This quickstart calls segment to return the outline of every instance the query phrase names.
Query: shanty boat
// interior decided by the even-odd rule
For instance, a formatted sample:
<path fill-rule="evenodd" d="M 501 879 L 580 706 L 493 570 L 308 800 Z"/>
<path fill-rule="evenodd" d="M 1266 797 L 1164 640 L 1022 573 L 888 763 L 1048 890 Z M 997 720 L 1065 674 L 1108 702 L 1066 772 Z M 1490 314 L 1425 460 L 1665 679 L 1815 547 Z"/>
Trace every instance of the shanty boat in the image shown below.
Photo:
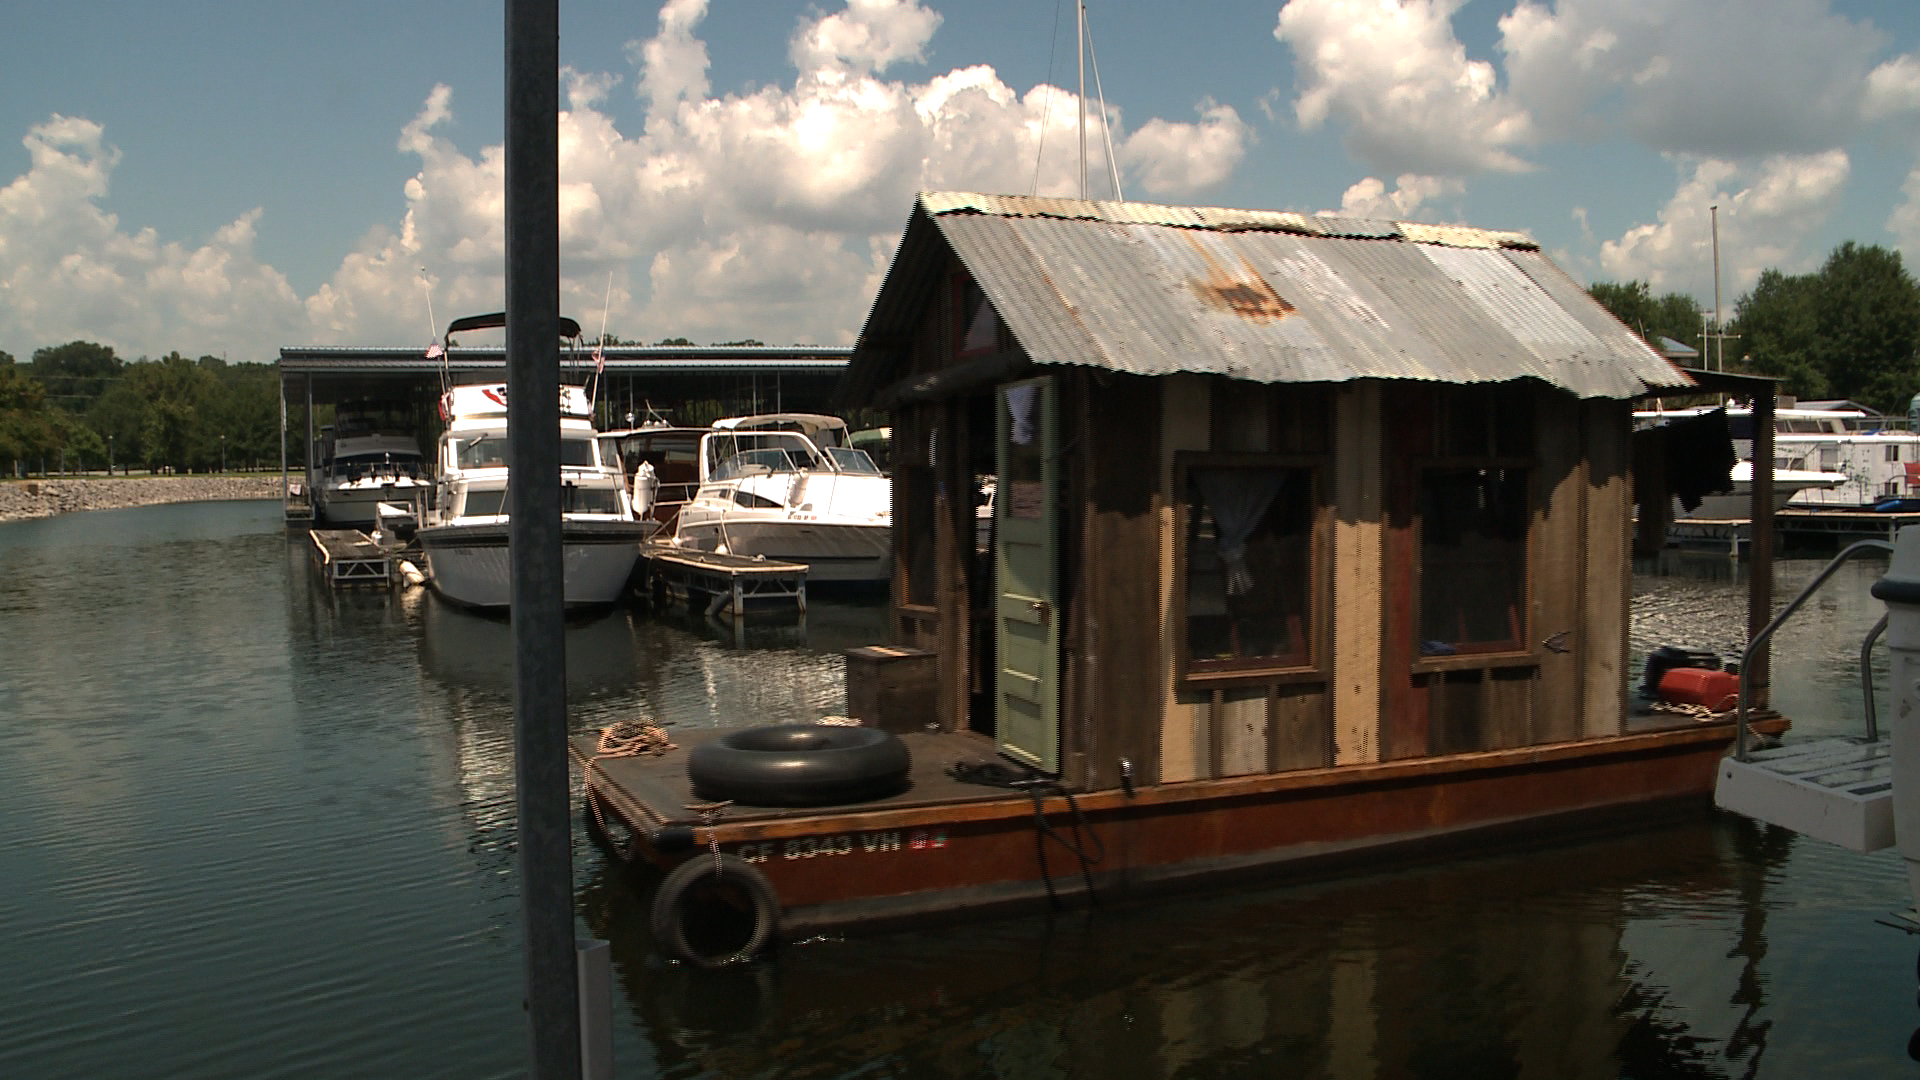
<path fill-rule="evenodd" d="M 1735 735 L 1732 714 L 1645 713 L 1629 691 L 1630 526 L 1635 498 L 1664 508 L 1669 494 L 1655 476 L 1636 493 L 1630 445 L 1635 400 L 1722 388 L 1772 410 L 1772 381 L 1678 370 L 1613 318 L 1519 233 L 1306 214 L 954 193 L 920 195 L 842 383 L 845 406 L 889 408 L 894 436 L 890 642 L 848 654 L 848 713 L 900 736 L 912 758 L 904 787 L 840 805 L 772 806 L 694 782 L 691 758 L 726 733 L 674 732 L 679 748 L 656 755 L 578 739 L 589 799 L 621 854 L 671 870 L 654 902 L 655 927 L 671 953 L 710 964 L 825 924 L 859 928 L 956 911 L 1077 903 L 1221 875 L 1360 861 L 1442 842 L 1475 851 L 1501 837 L 1549 838 L 1577 823 L 1707 805 L 1717 765 Z M 750 932 L 706 948 L 679 932 L 715 893 L 744 898 Z M 1784 723 L 1765 710 L 1768 670 L 1763 650 L 1743 674 L 1759 727 Z M 756 752 L 824 767 L 838 741 Z M 1771 572 L 1755 569 L 1753 610 L 1767 618 Z M 975 527 L 982 479 L 993 483 L 991 528 Z M 1755 566 L 1771 556 L 1770 524 L 1755 523 Z"/>
<path fill-rule="evenodd" d="M 807 565 L 809 581 L 885 581 L 890 572 L 891 483 L 865 451 L 850 446 L 846 423 L 838 418 L 814 414 L 781 413 L 718 420 L 700 443 L 700 482 L 693 498 L 678 511 L 674 542 L 684 547 Z"/>
<path fill-rule="evenodd" d="M 475 608 L 506 608 L 511 602 L 511 567 L 508 553 L 510 456 L 507 421 L 507 384 L 453 386 L 442 395 L 441 410 L 446 426 L 435 449 L 438 473 L 433 504 L 416 532 L 432 586 L 446 599 Z M 638 559 L 640 544 L 656 530 L 656 523 L 635 516 L 617 465 L 604 460 L 591 418 L 593 405 L 581 386 L 560 387 L 561 538 L 563 547 L 564 601 L 568 606 L 602 605 L 620 599 Z M 504 325 L 504 315 L 492 315 L 457 321 L 448 332 Z"/>

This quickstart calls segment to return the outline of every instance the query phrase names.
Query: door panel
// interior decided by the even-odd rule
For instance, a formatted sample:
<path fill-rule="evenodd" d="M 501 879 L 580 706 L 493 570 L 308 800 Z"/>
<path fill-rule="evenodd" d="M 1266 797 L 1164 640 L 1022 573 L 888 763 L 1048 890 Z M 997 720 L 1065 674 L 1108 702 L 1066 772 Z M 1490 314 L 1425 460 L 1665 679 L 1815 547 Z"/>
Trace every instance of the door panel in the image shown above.
<path fill-rule="evenodd" d="M 1049 773 L 1059 772 L 1059 652 L 1057 559 L 1057 422 L 1054 384 L 1050 376 L 1004 385 L 996 392 L 997 488 L 994 501 L 996 582 L 999 593 L 995 618 L 998 668 L 995 690 L 997 742 L 1002 753 Z"/>

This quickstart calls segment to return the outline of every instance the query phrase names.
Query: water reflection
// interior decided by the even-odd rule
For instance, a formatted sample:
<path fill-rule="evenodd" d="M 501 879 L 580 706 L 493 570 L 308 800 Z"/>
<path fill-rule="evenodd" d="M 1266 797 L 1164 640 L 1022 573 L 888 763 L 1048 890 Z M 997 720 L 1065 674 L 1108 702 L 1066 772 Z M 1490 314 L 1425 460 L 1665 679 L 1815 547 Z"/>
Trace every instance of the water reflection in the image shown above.
<path fill-rule="evenodd" d="M 1757 1076 L 1777 1009 L 1766 973 L 1769 873 L 1791 858 L 1795 838 L 1730 818 L 1701 818 L 1570 846 L 1380 876 L 1100 911 L 1092 917 L 1007 921 L 868 940 L 822 940 L 788 949 L 770 963 L 711 976 L 660 961 L 643 943 L 647 877 L 601 864 L 583 885 L 581 914 L 595 934 L 611 941 L 623 998 L 666 1075 L 839 1075 L 863 1070 L 898 1076 L 1166 1076 L 1216 1075 L 1497 1077 Z M 1684 939 L 1641 932 L 1677 920 L 1690 925 Z"/>

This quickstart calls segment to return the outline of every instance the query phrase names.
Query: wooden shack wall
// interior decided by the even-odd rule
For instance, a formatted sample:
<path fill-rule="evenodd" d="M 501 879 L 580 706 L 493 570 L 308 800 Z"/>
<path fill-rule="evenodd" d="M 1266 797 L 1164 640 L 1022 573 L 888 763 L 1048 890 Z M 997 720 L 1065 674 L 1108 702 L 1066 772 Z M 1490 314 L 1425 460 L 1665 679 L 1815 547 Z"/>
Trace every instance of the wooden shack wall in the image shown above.
<path fill-rule="evenodd" d="M 1581 400 L 1541 386 L 1534 392 L 1536 435 L 1528 577 L 1528 658 L 1482 667 L 1409 674 L 1406 595 L 1391 588 L 1387 565 L 1415 556 L 1416 533 L 1388 513 L 1388 419 L 1381 403 L 1394 384 L 1364 382 L 1317 389 L 1331 401 L 1332 441 L 1323 480 L 1330 507 L 1316 560 L 1321 676 L 1191 682 L 1179 670 L 1180 643 L 1177 454 L 1212 450 L 1214 378 L 1191 373 L 1151 378 L 1059 367 L 1064 454 L 1062 481 L 1062 762 L 1067 781 L 1085 790 L 1114 787 L 1124 758 L 1138 783 L 1161 783 L 1561 741 L 1618 733 L 1625 703 L 1630 472 L 1628 403 Z M 938 654 L 938 725 L 948 731 L 987 724 L 972 713 L 982 677 L 973 594 L 991 583 L 974 582 L 972 476 L 966 448 L 994 438 L 993 430 L 970 430 L 971 400 L 992 388 L 979 388 L 894 409 L 897 522 L 905 484 L 932 485 L 936 576 L 929 604 L 906 602 L 909 538 L 896 528 L 892 639 Z M 930 299 L 910 346 L 906 374 L 922 376 L 957 365 L 954 289 L 945 281 Z"/>

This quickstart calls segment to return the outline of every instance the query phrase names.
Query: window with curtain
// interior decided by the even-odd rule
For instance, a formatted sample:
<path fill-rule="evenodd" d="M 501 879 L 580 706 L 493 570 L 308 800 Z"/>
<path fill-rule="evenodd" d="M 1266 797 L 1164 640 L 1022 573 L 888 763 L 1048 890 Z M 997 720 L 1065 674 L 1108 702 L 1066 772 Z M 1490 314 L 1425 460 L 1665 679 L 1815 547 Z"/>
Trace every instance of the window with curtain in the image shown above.
<path fill-rule="evenodd" d="M 1313 597 L 1317 470 L 1311 466 L 1285 463 L 1270 455 L 1196 454 L 1188 458 L 1183 473 L 1183 564 L 1185 643 L 1188 675 L 1235 674 L 1306 668 L 1313 665 Z"/>

